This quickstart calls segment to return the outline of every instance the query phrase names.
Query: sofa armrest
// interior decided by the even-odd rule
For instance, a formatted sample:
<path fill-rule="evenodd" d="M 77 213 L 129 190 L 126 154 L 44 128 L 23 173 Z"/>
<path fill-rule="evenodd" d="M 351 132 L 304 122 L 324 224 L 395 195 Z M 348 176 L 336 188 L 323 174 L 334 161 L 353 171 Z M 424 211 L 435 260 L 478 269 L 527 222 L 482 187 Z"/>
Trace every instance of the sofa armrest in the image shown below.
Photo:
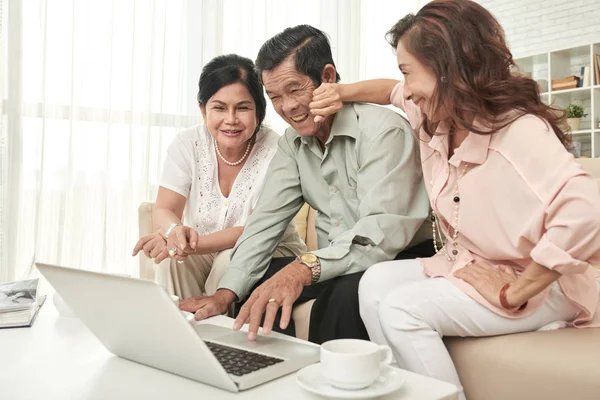
<path fill-rule="evenodd" d="M 316 219 L 317 211 L 311 207 L 309 207 L 307 218 L 306 238 L 305 242 L 308 250 L 311 251 L 318 249 L 318 244 L 316 230 Z"/>
<path fill-rule="evenodd" d="M 152 233 L 153 229 L 152 224 L 152 211 L 154 206 L 154 202 L 145 202 L 140 204 L 138 211 L 139 237 L 141 238 Z M 139 262 L 139 275 L 141 279 L 148 280 L 154 280 L 154 272 L 153 261 L 144 255 L 143 251 L 138 252 Z"/>

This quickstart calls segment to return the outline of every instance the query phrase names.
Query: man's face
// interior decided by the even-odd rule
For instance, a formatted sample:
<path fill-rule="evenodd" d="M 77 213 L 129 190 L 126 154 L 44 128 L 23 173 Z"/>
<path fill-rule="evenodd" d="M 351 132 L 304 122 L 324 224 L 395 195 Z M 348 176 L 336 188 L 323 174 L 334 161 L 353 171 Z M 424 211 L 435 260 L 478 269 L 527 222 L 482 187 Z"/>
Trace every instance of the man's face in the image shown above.
<path fill-rule="evenodd" d="M 291 56 L 273 70 L 262 72 L 262 78 L 266 91 L 276 111 L 285 121 L 297 131 L 300 136 L 313 136 L 318 132 L 322 123 L 314 123 L 314 117 L 310 112 L 309 105 L 312 100 L 313 92 L 316 88 L 311 79 L 307 76 L 297 71 L 295 67 L 293 58 Z"/>

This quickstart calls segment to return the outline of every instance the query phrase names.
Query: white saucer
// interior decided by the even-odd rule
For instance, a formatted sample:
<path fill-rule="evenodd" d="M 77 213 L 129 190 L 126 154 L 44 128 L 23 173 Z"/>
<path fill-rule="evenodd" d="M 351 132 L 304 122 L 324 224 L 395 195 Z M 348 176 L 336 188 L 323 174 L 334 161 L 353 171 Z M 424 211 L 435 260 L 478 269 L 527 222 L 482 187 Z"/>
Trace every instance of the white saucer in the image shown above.
<path fill-rule="evenodd" d="M 320 362 L 306 367 L 298 371 L 296 378 L 297 382 L 303 389 L 319 395 L 332 398 L 347 399 L 363 399 L 376 397 L 386 395 L 399 389 L 404 384 L 404 378 L 401 370 L 388 366 L 382 366 L 380 377 L 371 385 L 363 389 L 355 390 L 345 390 L 336 388 L 330 385 L 325 379 L 322 373 L 322 368 Z"/>

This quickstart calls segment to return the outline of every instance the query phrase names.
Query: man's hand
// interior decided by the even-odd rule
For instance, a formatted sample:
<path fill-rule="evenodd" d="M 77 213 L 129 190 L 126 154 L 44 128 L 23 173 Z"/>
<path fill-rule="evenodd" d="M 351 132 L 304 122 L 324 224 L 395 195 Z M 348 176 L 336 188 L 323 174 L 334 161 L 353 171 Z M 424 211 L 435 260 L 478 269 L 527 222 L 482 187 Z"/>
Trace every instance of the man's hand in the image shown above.
<path fill-rule="evenodd" d="M 198 321 L 217 315 L 221 315 L 225 313 L 231 304 L 235 301 L 236 295 L 231 291 L 227 289 L 219 289 L 213 296 L 199 296 L 185 299 L 179 302 L 179 307 L 181 310 L 195 313 L 194 318 Z"/>
<path fill-rule="evenodd" d="M 291 316 L 293 303 L 297 300 L 304 286 L 310 285 L 312 276 L 310 269 L 296 260 L 289 264 L 253 291 L 253 292 L 241 309 L 234 323 L 234 329 L 239 330 L 245 322 L 249 322 L 248 335 L 248 340 L 255 340 L 263 314 L 265 314 L 265 319 L 263 325 L 263 333 L 267 335 L 271 332 L 274 321 L 279 308 L 282 307 L 282 315 L 280 324 L 280 328 L 284 329 L 288 326 Z"/>

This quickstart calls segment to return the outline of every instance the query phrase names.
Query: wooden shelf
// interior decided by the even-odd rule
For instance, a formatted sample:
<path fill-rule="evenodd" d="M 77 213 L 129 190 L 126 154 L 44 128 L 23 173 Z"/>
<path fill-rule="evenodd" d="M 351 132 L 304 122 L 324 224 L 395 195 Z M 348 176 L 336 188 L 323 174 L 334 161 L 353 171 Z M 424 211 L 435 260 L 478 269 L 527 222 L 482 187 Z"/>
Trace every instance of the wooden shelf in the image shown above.
<path fill-rule="evenodd" d="M 572 131 L 571 134 L 575 136 L 576 135 L 588 135 L 592 133 L 592 129 L 579 129 L 581 130 Z"/>
<path fill-rule="evenodd" d="M 550 94 L 555 95 L 565 94 L 581 92 L 583 93 L 587 93 L 590 91 L 591 87 L 580 87 L 576 88 L 559 90 L 554 90 L 550 91 Z"/>
<path fill-rule="evenodd" d="M 547 91 L 540 93 L 542 101 L 560 108 L 565 108 L 570 104 L 576 104 L 583 107 L 587 116 L 581 119 L 581 125 L 586 128 L 571 132 L 575 141 L 581 143 L 581 156 L 588 157 L 600 157 L 600 130 L 598 126 L 600 118 L 600 83 L 595 80 L 594 61 L 594 54 L 600 54 L 600 42 L 556 50 L 515 59 L 515 63 L 521 72 L 533 78 L 543 88 L 549 87 Z M 590 66 L 591 82 L 596 85 L 560 90 L 551 90 L 551 83 L 553 79 L 559 79 L 573 75 L 580 76 L 582 66 Z"/>

